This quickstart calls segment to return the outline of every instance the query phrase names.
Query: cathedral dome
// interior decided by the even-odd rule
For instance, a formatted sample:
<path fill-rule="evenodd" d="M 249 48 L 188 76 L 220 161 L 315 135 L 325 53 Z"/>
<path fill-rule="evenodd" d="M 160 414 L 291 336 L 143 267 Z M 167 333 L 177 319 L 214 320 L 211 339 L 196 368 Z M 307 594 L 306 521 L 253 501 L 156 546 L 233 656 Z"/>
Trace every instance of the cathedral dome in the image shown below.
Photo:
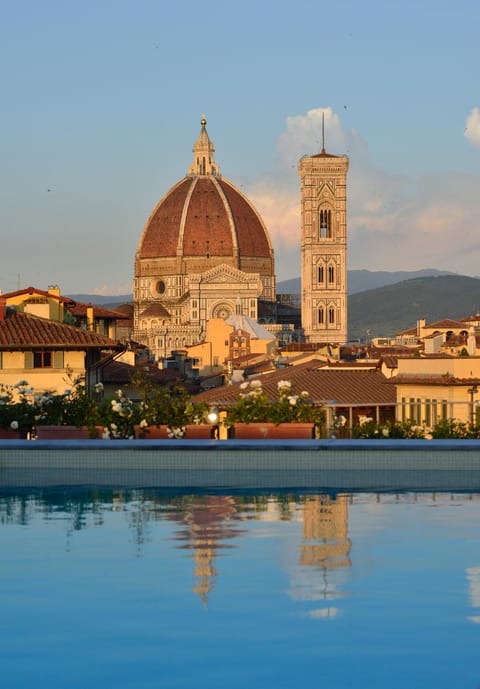
<path fill-rule="evenodd" d="M 268 263 L 267 272 L 273 274 L 273 252 L 267 230 L 260 216 L 246 197 L 230 182 L 220 176 L 218 168 L 213 158 L 214 148 L 206 131 L 206 122 L 203 118 L 200 135 L 193 149 L 194 161 L 186 177 L 173 186 L 155 207 L 146 224 L 139 242 L 137 253 L 137 260 L 184 257 L 190 267 L 187 272 L 195 271 L 195 259 L 210 259 L 211 266 L 221 263 L 227 263 L 241 270 L 258 271 L 258 264 L 248 268 L 249 259 L 262 259 Z"/>
<path fill-rule="evenodd" d="M 255 320 L 260 317 L 267 322 L 273 322 L 276 307 L 275 296 L 274 256 L 267 230 L 259 214 L 243 193 L 221 175 L 214 159 L 214 147 L 206 132 L 206 120 L 202 118 L 200 134 L 193 148 L 193 159 L 186 176 L 170 189 L 155 207 L 145 225 L 137 247 L 133 288 L 134 314 L 133 339 L 146 345 L 156 358 L 164 357 L 176 350 L 198 344 L 205 336 L 210 319 L 225 319 L 235 314 Z M 210 371 L 214 364 L 210 351 Z"/>
<path fill-rule="evenodd" d="M 156 207 L 147 222 L 140 243 L 138 254 L 140 259 L 159 257 L 174 257 L 180 254 L 186 257 L 201 257 L 220 258 L 240 256 L 247 257 L 271 258 L 272 251 L 266 230 L 260 217 L 249 201 L 235 186 L 225 179 L 211 176 L 190 176 L 183 179 L 169 191 Z"/>

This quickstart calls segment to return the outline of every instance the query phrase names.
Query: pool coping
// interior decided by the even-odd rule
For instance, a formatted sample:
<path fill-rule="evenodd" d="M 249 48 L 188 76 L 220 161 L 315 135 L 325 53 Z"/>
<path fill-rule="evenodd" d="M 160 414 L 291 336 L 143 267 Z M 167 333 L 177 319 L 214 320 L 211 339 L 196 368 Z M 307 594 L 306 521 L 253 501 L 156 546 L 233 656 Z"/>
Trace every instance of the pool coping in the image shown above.
<path fill-rule="evenodd" d="M 15 487 L 79 486 L 152 487 L 191 490 L 367 490 L 457 490 L 480 491 L 480 440 L 189 440 L 0 440 L 0 489 Z"/>

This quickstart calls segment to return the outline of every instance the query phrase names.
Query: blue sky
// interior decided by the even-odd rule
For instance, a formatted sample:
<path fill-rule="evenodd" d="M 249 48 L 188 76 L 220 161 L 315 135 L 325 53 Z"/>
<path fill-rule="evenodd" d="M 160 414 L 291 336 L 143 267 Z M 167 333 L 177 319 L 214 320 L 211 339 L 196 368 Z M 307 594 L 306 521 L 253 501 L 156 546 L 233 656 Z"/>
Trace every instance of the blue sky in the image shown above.
<path fill-rule="evenodd" d="M 212 2 L 132 0 L 71 2 L 67 0 L 21 1 L 0 4 L 0 54 L 2 93 L 0 167 L 0 289 L 7 291 L 32 284 L 41 288 L 57 283 L 64 292 L 127 293 L 131 288 L 134 254 L 145 221 L 156 203 L 187 171 L 204 112 L 222 174 L 249 195 L 267 224 L 275 249 L 278 281 L 299 275 L 299 185 L 296 167 L 300 155 L 317 153 L 321 147 L 321 117 L 325 114 L 327 151 L 350 156 L 348 187 L 349 269 L 410 270 L 432 267 L 470 275 L 480 275 L 480 93 L 478 75 L 478 36 L 480 28 L 480 4 L 474 0 L 418 0 L 310 1 L 256 0 Z"/>

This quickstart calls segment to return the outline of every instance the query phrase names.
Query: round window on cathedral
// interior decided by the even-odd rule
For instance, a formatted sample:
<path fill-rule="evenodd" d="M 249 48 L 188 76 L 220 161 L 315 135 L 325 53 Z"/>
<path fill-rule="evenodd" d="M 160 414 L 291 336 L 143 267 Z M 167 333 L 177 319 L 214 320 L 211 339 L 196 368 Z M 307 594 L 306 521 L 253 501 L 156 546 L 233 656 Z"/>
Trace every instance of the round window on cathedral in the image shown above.
<path fill-rule="evenodd" d="M 164 294 L 166 290 L 166 285 L 164 281 L 162 280 L 158 280 L 156 284 L 156 290 L 158 293 L 159 294 Z"/>
<path fill-rule="evenodd" d="M 214 308 L 212 314 L 212 318 L 218 318 L 227 319 L 232 313 L 232 309 L 229 304 L 221 303 Z"/>

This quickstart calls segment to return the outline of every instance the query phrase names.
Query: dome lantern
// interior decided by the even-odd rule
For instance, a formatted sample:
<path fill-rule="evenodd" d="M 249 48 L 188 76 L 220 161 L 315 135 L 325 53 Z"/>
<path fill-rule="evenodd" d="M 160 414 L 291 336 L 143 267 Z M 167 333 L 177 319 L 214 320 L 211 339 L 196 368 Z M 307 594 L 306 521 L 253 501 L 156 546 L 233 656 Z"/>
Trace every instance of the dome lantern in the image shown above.
<path fill-rule="evenodd" d="M 194 145 L 193 150 L 194 157 L 193 162 L 189 169 L 188 174 L 195 176 L 197 175 L 206 176 L 210 175 L 215 176 L 219 176 L 219 169 L 214 160 L 214 155 L 215 149 L 213 144 L 210 140 L 206 128 L 207 121 L 204 115 L 201 120 L 201 130 L 198 138 Z"/>

